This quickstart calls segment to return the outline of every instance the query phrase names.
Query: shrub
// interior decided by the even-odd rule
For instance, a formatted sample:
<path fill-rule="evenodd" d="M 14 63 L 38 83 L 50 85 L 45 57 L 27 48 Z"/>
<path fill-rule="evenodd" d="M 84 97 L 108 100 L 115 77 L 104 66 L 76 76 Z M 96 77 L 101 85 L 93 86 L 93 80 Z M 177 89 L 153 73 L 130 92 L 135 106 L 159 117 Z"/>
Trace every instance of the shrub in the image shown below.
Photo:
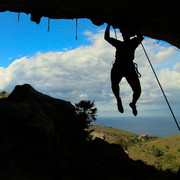
<path fill-rule="evenodd" d="M 137 138 L 138 137 L 131 139 L 130 140 L 130 145 L 132 145 L 132 146 L 142 142 L 142 140 Z"/>
<path fill-rule="evenodd" d="M 159 169 L 162 169 L 162 164 L 159 160 L 155 160 L 154 162 L 154 166 Z"/>
<path fill-rule="evenodd" d="M 127 150 L 130 144 L 128 139 L 118 138 L 115 143 L 118 144 L 120 144 L 123 149 Z"/>
<path fill-rule="evenodd" d="M 164 158 L 166 162 L 166 163 L 170 163 L 177 158 L 173 155 L 171 154 L 166 154 L 164 157 Z"/>
<path fill-rule="evenodd" d="M 164 152 L 160 150 L 160 149 L 153 145 L 151 151 L 152 149 L 152 153 L 155 157 L 159 157 L 164 155 Z"/>

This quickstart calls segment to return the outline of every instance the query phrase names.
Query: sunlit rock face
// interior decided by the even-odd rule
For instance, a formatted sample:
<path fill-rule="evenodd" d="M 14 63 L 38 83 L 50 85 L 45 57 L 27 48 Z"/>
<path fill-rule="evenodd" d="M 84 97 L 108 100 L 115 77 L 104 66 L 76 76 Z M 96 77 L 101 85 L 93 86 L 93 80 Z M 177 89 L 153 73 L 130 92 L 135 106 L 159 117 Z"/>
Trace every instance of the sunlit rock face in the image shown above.
<path fill-rule="evenodd" d="M 110 23 L 116 27 L 125 27 L 134 31 L 140 31 L 144 34 L 142 35 L 165 41 L 179 48 L 180 48 L 180 31 L 179 20 L 180 16 L 179 13 L 180 5 L 179 1 L 161 0 L 138 0 L 134 1 L 128 0 L 93 0 L 89 1 L 79 0 L 18 0 L 0 0 L 0 11 L 25 12 L 23 13 L 31 14 L 31 20 L 37 23 L 41 22 L 40 21 L 41 17 L 47 17 L 55 19 L 64 19 L 83 18 L 87 18 L 92 20 L 95 25 L 101 25 L 104 23 Z"/>

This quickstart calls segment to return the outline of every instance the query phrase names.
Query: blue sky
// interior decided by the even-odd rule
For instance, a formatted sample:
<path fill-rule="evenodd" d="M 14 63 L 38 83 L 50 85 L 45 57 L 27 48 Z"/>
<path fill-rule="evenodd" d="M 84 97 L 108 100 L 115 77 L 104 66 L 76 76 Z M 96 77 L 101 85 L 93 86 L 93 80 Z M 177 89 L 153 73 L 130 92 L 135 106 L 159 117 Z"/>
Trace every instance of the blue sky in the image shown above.
<path fill-rule="evenodd" d="M 57 51 L 61 51 L 66 48 L 73 49 L 83 44 L 90 45 L 90 42 L 83 36 L 83 32 L 87 30 L 95 32 L 98 31 L 99 28 L 95 26 L 89 21 L 82 19 L 78 20 L 78 39 L 76 42 L 76 20 L 50 20 L 50 32 L 47 31 L 48 27 L 48 18 L 42 18 L 41 23 L 37 25 L 35 22 L 30 21 L 30 15 L 22 13 L 20 15 L 20 20 L 18 23 L 18 14 L 16 13 L 5 12 L 0 14 L 0 20 L 1 24 L 0 29 L 1 35 L 0 33 L 1 44 L 0 48 L 1 56 L 0 66 L 6 67 L 14 60 L 20 57 L 30 55 L 34 55 L 38 51 L 43 52 L 52 51 L 56 52 Z"/>
<path fill-rule="evenodd" d="M 82 19 L 78 19 L 78 40 L 76 40 L 76 20 L 50 20 L 50 32 L 47 32 L 48 26 L 48 18 L 42 18 L 39 25 L 30 21 L 30 15 L 20 13 L 20 21 L 18 22 L 18 13 L 5 12 L 0 14 L 0 37 L 1 41 L 0 46 L 0 74 L 1 78 L 0 85 L 0 91 L 4 90 L 8 92 L 12 91 L 15 85 L 20 84 L 29 83 L 36 89 L 43 93 L 75 103 L 83 99 L 89 99 L 95 102 L 99 112 L 99 116 L 123 116 L 121 117 L 133 116 L 131 110 L 128 105 L 131 100 L 131 90 L 124 79 L 121 84 L 121 91 L 122 99 L 125 109 L 125 113 L 121 114 L 117 111 L 115 99 L 112 93 L 110 85 L 110 72 L 114 58 L 115 49 L 106 42 L 103 38 L 104 31 L 106 24 L 99 27 L 92 24 L 90 20 Z M 169 45 L 165 46 L 157 44 L 156 40 L 146 38 L 143 42 L 169 100 L 177 119 L 180 119 L 180 53 Z M 141 47 L 139 46 L 136 52 L 135 62 L 139 64 L 139 70 L 142 75 L 141 82 L 143 91 L 140 99 L 138 103 L 139 117 L 148 116 L 160 117 L 164 116 L 172 118 L 168 108 L 163 97 Z M 118 32 L 118 38 L 121 39 L 121 34 Z M 113 29 L 110 36 L 114 36 Z"/>

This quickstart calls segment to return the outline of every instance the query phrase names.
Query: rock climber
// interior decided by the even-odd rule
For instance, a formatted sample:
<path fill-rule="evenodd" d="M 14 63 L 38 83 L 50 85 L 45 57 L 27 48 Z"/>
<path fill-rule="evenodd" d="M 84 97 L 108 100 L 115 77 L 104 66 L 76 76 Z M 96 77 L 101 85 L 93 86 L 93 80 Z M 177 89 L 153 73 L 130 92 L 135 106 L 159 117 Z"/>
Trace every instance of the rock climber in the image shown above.
<path fill-rule="evenodd" d="M 132 33 L 129 29 L 120 29 L 121 33 L 122 33 L 123 41 L 118 40 L 114 38 L 110 37 L 110 24 L 108 24 L 106 30 L 105 29 L 104 39 L 110 43 L 110 44 L 116 48 L 116 50 L 115 61 L 111 70 L 111 84 L 112 90 L 117 100 L 117 105 L 119 112 L 123 113 L 124 111 L 121 98 L 120 96 L 120 92 L 119 83 L 124 76 L 131 87 L 133 92 L 132 102 L 128 105 L 132 108 L 132 111 L 135 117 L 137 114 L 136 103 L 140 96 L 141 92 L 141 87 L 139 79 L 140 72 L 139 74 L 137 67 L 137 64 L 133 62 L 135 54 L 135 51 L 138 46 L 142 41 L 143 37 L 140 33 L 136 33 L 136 37 L 135 37 L 131 39 Z"/>

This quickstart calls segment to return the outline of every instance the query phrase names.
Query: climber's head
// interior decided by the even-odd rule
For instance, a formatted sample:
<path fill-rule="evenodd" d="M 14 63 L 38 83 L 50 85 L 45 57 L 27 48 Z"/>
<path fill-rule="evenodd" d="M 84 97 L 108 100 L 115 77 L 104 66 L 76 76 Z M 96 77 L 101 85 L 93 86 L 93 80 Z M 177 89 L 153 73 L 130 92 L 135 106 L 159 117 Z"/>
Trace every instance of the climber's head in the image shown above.
<path fill-rule="evenodd" d="M 130 40 L 131 37 L 136 35 L 131 31 L 129 29 L 123 28 L 124 29 L 120 29 L 120 30 L 122 34 L 123 40 L 126 41 Z"/>
<path fill-rule="evenodd" d="M 124 41 L 129 41 L 131 36 L 130 35 L 129 33 L 124 31 L 123 33 L 121 30 L 122 36 Z"/>

